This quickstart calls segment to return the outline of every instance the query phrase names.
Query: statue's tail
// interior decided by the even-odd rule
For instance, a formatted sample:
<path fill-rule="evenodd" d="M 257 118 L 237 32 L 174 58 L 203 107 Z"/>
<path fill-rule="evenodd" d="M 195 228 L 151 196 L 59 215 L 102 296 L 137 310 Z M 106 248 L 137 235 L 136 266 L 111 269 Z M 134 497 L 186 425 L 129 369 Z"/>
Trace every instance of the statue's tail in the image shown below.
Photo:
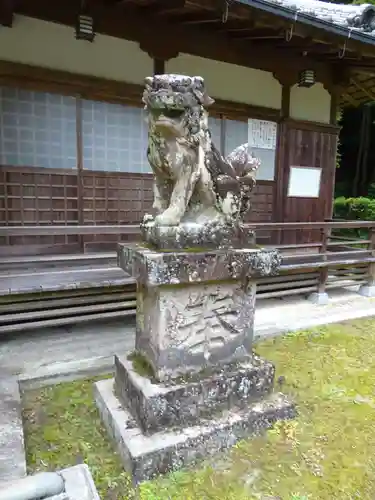
<path fill-rule="evenodd" d="M 228 155 L 226 159 L 229 164 L 231 164 L 236 173 L 237 177 L 241 178 L 252 177 L 255 184 L 255 179 L 256 173 L 260 165 L 260 160 L 253 156 L 248 147 L 248 142 L 239 146 Z"/>
<path fill-rule="evenodd" d="M 260 160 L 253 156 L 249 151 L 248 144 L 246 143 L 236 148 L 234 151 L 227 156 L 226 160 L 232 167 L 241 186 L 241 196 L 239 212 L 239 217 L 243 218 L 250 208 L 250 194 L 256 183 L 255 179 L 257 170 L 260 165 Z"/>

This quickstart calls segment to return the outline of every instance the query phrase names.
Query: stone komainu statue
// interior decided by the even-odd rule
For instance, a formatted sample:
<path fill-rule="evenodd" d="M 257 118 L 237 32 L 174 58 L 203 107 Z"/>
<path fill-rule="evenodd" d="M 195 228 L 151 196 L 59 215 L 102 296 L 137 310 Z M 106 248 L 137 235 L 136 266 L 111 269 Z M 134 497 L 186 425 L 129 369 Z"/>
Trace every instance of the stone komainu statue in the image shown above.
<path fill-rule="evenodd" d="M 250 206 L 250 193 L 255 184 L 255 174 L 260 162 L 248 152 L 247 144 L 240 145 L 225 160 L 213 143 L 208 126 L 208 115 L 206 108 L 214 102 L 207 94 L 203 78 L 166 74 L 146 78 L 143 99 L 148 117 L 149 132 L 148 159 L 154 174 L 154 201 L 153 208 L 156 216 L 147 215 L 141 226 L 144 238 L 157 246 L 162 246 L 161 240 L 171 247 L 183 248 L 187 246 L 226 246 L 233 237 Z"/>

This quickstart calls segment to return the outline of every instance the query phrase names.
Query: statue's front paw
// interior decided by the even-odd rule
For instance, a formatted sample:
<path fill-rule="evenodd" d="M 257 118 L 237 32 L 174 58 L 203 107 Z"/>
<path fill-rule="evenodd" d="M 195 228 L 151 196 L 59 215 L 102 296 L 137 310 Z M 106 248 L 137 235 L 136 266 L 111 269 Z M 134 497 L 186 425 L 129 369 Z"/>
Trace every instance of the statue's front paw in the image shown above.
<path fill-rule="evenodd" d="M 157 214 L 161 214 L 166 208 L 163 204 L 158 202 L 154 202 L 152 208 L 153 212 Z"/>
<path fill-rule="evenodd" d="M 179 218 L 177 211 L 168 209 L 156 217 L 155 220 L 156 224 L 160 225 L 169 226 L 175 226 L 179 224 L 180 222 L 180 216 Z"/>
<path fill-rule="evenodd" d="M 142 224 L 144 224 L 144 225 L 148 223 L 150 223 L 154 221 L 154 219 L 153 215 L 146 213 L 143 218 L 142 220 Z"/>

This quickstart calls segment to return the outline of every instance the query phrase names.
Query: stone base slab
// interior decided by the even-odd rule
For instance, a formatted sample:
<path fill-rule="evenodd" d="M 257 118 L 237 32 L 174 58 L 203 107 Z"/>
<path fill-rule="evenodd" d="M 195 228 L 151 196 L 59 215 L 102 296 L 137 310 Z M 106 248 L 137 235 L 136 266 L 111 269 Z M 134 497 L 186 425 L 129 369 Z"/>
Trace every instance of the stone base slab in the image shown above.
<path fill-rule="evenodd" d="M 365 284 L 367 285 L 361 285 L 358 292 L 361 295 L 367 297 L 375 297 L 375 285 L 373 284 L 369 285 Z"/>
<path fill-rule="evenodd" d="M 308 300 L 312 303 L 318 305 L 327 305 L 329 302 L 329 297 L 327 293 L 323 292 L 319 293 L 317 292 L 313 292 L 313 293 L 309 295 Z"/>
<path fill-rule="evenodd" d="M 242 407 L 252 401 L 257 400 L 272 391 L 274 380 L 275 369 L 273 364 L 255 355 L 247 361 L 225 366 L 210 372 L 206 372 L 169 384 L 157 383 L 144 376 L 139 375 L 133 368 L 133 363 L 125 357 L 115 356 L 115 391 L 122 404 L 127 407 L 141 429 L 147 434 L 165 429 L 172 426 L 185 426 L 194 425 L 200 418 L 209 418 L 213 413 L 234 407 Z"/>
<path fill-rule="evenodd" d="M 202 420 L 200 425 L 157 433 L 151 436 L 144 435 L 128 411 L 124 409 L 114 392 L 114 379 L 108 379 L 96 383 L 94 387 L 96 402 L 103 421 L 114 441 L 117 445 L 126 470 L 130 472 L 135 483 L 150 479 L 160 474 L 175 470 L 223 450 L 231 447 L 239 440 L 260 432 L 272 426 L 274 422 L 280 419 L 287 419 L 296 417 L 296 411 L 294 406 L 284 395 L 275 393 L 270 395 L 261 401 L 250 405 L 246 409 L 226 411 L 212 420 Z"/>

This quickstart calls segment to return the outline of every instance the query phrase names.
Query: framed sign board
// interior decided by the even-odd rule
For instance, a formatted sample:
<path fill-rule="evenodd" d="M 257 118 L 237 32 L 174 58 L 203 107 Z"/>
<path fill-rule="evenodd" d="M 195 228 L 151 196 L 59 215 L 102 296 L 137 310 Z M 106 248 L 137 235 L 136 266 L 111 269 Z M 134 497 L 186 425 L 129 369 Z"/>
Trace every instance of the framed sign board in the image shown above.
<path fill-rule="evenodd" d="M 262 149 L 275 150 L 276 148 L 277 125 L 276 122 L 254 119 L 248 119 L 248 143 L 250 148 L 257 148 Z"/>
<path fill-rule="evenodd" d="M 276 141 L 277 141 L 277 123 L 270 121 L 254 119 L 248 119 L 248 146 L 251 153 L 261 161 L 260 166 L 256 176 L 257 180 L 266 180 L 273 181 L 275 177 Z"/>
<path fill-rule="evenodd" d="M 306 167 L 290 166 L 288 190 L 287 197 L 313 198 L 319 198 L 321 179 L 321 168 Z"/>

